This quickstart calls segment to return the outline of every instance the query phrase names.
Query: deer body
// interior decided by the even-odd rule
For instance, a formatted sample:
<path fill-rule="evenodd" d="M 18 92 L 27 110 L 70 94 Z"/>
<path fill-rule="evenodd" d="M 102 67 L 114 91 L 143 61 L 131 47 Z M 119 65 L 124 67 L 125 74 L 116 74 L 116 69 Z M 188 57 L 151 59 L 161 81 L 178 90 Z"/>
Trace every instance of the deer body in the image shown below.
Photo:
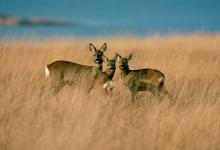
<path fill-rule="evenodd" d="M 155 95 L 159 95 L 161 93 L 165 95 L 167 95 L 169 94 L 165 88 L 164 89 L 164 84 L 165 78 L 164 74 L 158 70 L 154 69 L 147 68 L 143 69 L 135 70 L 130 70 L 128 65 L 128 61 L 131 59 L 132 55 L 130 55 L 126 58 L 123 58 L 119 55 L 118 55 L 120 60 L 119 65 L 119 67 L 121 71 L 121 77 L 123 81 L 124 85 L 128 87 L 131 93 L 133 103 L 135 99 L 138 92 L 141 91 L 149 91 Z"/>
<path fill-rule="evenodd" d="M 89 93 L 89 92 L 93 86 L 93 83 L 95 79 L 102 71 L 102 66 L 103 58 L 104 54 L 103 54 L 107 47 L 108 46 L 104 43 L 100 50 L 96 50 L 96 49 L 91 43 L 90 46 L 90 51 L 94 51 L 94 60 L 97 65 L 98 66 L 92 66 L 82 65 L 77 63 L 61 60 L 56 61 L 46 66 L 45 69 L 46 77 L 50 79 L 51 85 L 55 92 L 59 92 L 65 85 L 75 85 L 78 83 L 82 84 L 83 82 L 87 88 L 87 93 Z"/>

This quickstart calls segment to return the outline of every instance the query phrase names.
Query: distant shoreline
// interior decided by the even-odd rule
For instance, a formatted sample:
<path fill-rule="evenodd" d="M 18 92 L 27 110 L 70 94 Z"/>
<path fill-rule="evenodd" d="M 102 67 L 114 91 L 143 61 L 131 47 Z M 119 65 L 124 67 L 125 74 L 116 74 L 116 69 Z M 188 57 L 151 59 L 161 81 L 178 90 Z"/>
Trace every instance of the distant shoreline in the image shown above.
<path fill-rule="evenodd" d="M 79 26 L 80 24 L 81 23 L 71 21 L 67 21 L 55 19 L 36 18 L 20 18 L 12 16 L 5 15 L 1 15 L 0 13 L 0 25 L 11 26 L 38 26 L 42 25 L 47 26 Z"/>

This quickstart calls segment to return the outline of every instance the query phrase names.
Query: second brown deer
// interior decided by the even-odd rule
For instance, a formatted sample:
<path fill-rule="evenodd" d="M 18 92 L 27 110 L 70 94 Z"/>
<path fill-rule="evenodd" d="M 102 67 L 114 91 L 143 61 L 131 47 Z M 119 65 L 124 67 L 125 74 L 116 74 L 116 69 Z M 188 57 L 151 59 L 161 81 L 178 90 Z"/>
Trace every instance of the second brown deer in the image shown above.
<path fill-rule="evenodd" d="M 117 55 L 119 59 L 119 68 L 121 71 L 121 77 L 123 81 L 123 82 L 129 89 L 131 93 L 132 98 L 132 102 L 135 102 L 136 97 L 138 92 L 141 91 L 149 91 L 155 95 L 157 95 L 161 94 L 166 95 L 171 99 L 171 96 L 165 88 L 164 86 L 165 78 L 164 74 L 160 71 L 155 69 L 145 68 L 146 69 L 130 70 L 129 68 L 128 61 L 131 60 L 132 56 L 132 54 L 124 58 L 121 55 L 117 54 Z"/>
<path fill-rule="evenodd" d="M 98 87 L 102 87 L 105 90 L 106 94 L 110 95 L 111 94 L 114 87 L 114 83 L 115 84 L 113 80 L 114 75 L 116 70 L 116 63 L 117 55 L 115 55 L 115 57 L 111 59 L 109 59 L 105 56 L 106 67 L 106 71 L 103 72 L 99 74 L 97 78 L 96 78 L 94 82 L 94 86 Z"/>

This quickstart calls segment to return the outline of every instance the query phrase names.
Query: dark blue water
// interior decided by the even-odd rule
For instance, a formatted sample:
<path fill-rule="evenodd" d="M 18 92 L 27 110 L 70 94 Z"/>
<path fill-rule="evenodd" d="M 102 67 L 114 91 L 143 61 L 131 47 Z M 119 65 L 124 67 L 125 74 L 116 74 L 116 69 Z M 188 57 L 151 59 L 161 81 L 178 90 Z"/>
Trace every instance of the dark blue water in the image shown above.
<path fill-rule="evenodd" d="M 168 33 L 176 33 L 207 32 L 220 32 L 220 0 L 135 0 L 77 0 L 0 0 L 0 14 L 7 14 L 23 18 L 34 17 L 41 17 L 51 19 L 59 19 L 81 23 L 77 26 L 24 26 L 0 26 L 0 37 L 8 36 L 33 35 L 44 36 L 44 37 L 56 35 L 61 36 L 91 36 L 104 35 L 133 34 L 139 36 L 155 33 L 167 34 Z"/>

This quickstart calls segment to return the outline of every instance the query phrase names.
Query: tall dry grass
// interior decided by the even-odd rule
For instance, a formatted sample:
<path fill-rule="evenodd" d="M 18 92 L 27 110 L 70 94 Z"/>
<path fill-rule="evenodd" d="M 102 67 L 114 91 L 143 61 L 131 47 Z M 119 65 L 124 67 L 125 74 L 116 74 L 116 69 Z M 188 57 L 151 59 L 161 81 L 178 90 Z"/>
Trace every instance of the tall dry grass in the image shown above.
<path fill-rule="evenodd" d="M 6 150 L 15 149 L 27 150 L 32 149 L 41 150 L 51 149 L 96 150 L 149 149 L 177 150 L 184 149 L 196 149 L 200 150 L 207 149 L 220 149 L 220 34 L 210 35 L 196 34 L 194 35 L 172 35 L 165 37 L 157 36 L 137 38 L 135 37 L 114 37 L 89 39 L 62 39 L 56 38 L 44 40 L 40 39 L 30 39 L 26 38 L 18 40 L 0 40 L 0 149 Z M 165 86 L 172 94 L 174 98 L 174 103 L 169 106 L 169 99 L 164 98 L 159 104 L 159 99 L 146 92 L 140 94 L 140 98 L 137 104 L 130 105 L 130 97 L 128 89 L 122 85 L 118 70 L 114 79 L 117 83 L 112 98 L 106 98 L 102 93 L 100 89 L 96 89 L 89 95 L 85 95 L 83 88 L 64 87 L 57 97 L 52 95 L 51 91 L 47 91 L 47 82 L 44 77 L 43 73 L 45 65 L 55 60 L 60 59 L 68 60 L 84 64 L 93 64 L 92 59 L 92 55 L 88 49 L 88 42 L 91 42 L 98 46 L 105 42 L 109 45 L 105 55 L 112 57 L 115 51 L 121 53 L 123 57 L 132 52 L 134 56 L 130 63 L 131 69 L 144 68 L 155 68 L 161 70 L 166 76 L 166 81 Z"/>

